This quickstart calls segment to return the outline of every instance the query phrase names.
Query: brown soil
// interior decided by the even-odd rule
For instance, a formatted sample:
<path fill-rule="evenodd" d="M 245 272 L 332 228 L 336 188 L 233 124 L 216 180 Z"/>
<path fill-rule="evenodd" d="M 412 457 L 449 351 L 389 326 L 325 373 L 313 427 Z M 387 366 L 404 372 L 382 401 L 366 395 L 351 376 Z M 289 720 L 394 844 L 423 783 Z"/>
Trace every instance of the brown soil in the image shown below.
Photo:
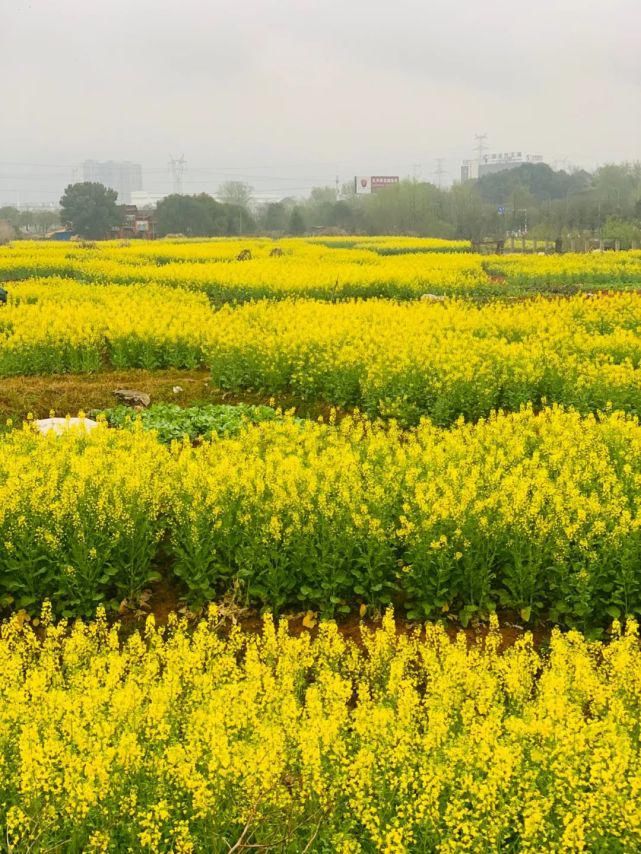
<path fill-rule="evenodd" d="M 329 416 L 331 408 L 328 404 L 300 400 L 291 395 L 277 396 L 250 392 L 236 393 L 214 388 L 207 370 L 165 370 L 161 371 L 127 370 L 123 371 L 107 371 L 94 374 L 69 374 L 8 377 L 0 380 L 0 423 L 7 419 L 22 420 L 30 413 L 36 418 L 48 417 L 52 409 L 59 416 L 76 416 L 80 410 L 85 412 L 112 407 L 118 403 L 113 393 L 117 388 L 131 388 L 150 394 L 152 403 L 174 403 L 184 406 L 207 403 L 232 403 L 243 402 L 257 404 L 273 402 L 284 409 L 294 408 L 301 416 L 315 418 Z M 174 392 L 173 387 L 180 387 L 181 391 Z"/>
<path fill-rule="evenodd" d="M 123 608 L 117 619 L 125 635 L 143 627 L 148 615 L 153 615 L 157 625 L 166 626 L 170 614 L 175 613 L 194 623 L 202 616 L 205 610 L 194 612 L 187 607 L 178 590 L 166 582 L 159 582 L 144 598 L 144 604 L 136 609 Z M 549 643 L 550 627 L 542 625 L 532 627 L 518 624 L 516 616 L 507 612 L 499 615 L 501 643 L 499 649 L 503 651 L 513 646 L 528 631 L 532 633 L 534 644 L 537 648 L 545 647 Z M 261 634 L 263 625 L 262 615 L 256 610 L 236 606 L 222 600 L 219 604 L 224 630 L 235 623 L 246 633 Z M 371 629 L 380 627 L 383 614 L 367 615 L 362 618 L 355 612 L 337 619 L 338 631 L 345 638 L 361 646 L 363 642 L 361 628 Z M 452 640 L 463 632 L 469 645 L 483 642 L 489 631 L 488 623 L 478 622 L 464 627 L 454 619 L 442 621 L 445 631 Z M 278 619 L 287 621 L 289 633 L 296 637 L 308 631 L 314 637 L 318 632 L 318 615 L 314 615 L 314 625 L 310 627 L 304 623 L 305 613 L 283 613 Z M 397 635 L 410 634 L 423 627 L 421 622 L 408 620 L 398 612 L 395 617 Z"/>

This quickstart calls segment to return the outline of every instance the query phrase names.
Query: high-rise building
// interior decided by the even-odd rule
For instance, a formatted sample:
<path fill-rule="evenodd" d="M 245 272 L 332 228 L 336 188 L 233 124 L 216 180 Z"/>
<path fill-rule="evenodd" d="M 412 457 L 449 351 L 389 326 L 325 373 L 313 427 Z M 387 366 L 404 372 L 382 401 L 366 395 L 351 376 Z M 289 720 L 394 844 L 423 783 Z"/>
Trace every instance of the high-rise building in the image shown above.
<path fill-rule="evenodd" d="M 131 204 L 131 193 L 142 190 L 142 168 L 140 164 L 125 161 L 121 162 L 113 161 L 100 162 L 93 160 L 86 160 L 83 164 L 83 180 L 100 183 L 109 188 L 116 190 L 118 194 L 118 202 L 122 204 Z"/>

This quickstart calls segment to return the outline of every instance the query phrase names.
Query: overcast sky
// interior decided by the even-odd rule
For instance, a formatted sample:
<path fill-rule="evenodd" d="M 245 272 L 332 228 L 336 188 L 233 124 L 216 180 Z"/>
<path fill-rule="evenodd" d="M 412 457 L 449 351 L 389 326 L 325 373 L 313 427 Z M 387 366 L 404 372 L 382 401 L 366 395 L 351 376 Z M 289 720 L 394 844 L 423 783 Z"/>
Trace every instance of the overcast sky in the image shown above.
<path fill-rule="evenodd" d="M 461 158 L 473 156 L 475 133 L 486 133 L 489 151 L 525 151 L 587 167 L 604 162 L 641 158 L 641 1 L 633 0 L 537 0 L 528 4 L 501 0 L 252 0 L 225 3 L 218 0 L 108 0 L 0 0 L 0 200 L 54 198 L 74 176 L 73 170 L 86 158 L 132 160 L 143 164 L 146 190 L 167 192 L 171 186 L 167 165 L 170 153 L 186 157 L 185 191 L 212 190 L 224 179 L 243 178 L 267 195 L 297 195 L 312 186 L 351 178 L 355 174 L 398 174 L 432 178 L 440 156 L 450 179 L 457 176 Z"/>

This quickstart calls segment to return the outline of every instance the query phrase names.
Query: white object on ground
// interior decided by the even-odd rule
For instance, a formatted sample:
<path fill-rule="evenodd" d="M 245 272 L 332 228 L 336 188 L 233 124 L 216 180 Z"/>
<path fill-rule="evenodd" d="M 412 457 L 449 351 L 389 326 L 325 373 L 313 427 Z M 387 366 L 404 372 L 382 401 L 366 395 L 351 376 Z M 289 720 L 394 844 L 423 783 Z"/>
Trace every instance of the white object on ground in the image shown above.
<path fill-rule="evenodd" d="M 68 418 L 56 417 L 37 420 L 33 422 L 38 431 L 42 434 L 45 435 L 53 431 L 56 435 L 60 435 L 70 428 L 79 426 L 83 427 L 86 432 L 89 432 L 98 426 L 98 422 L 87 418 L 73 417 Z"/>

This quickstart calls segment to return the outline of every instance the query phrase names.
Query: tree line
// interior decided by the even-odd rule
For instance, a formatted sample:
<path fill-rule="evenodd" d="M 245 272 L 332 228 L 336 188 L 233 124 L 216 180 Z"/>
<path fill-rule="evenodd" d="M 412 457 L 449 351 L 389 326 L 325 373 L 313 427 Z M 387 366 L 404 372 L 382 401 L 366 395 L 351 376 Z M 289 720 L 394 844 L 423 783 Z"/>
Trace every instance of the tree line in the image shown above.
<path fill-rule="evenodd" d="M 339 201 L 332 189 L 315 190 L 300 210 L 308 226 L 335 227 L 351 233 L 379 234 L 404 234 L 477 240 L 496 239 L 515 234 L 550 240 L 579 234 L 619 239 L 624 247 L 641 243 L 641 163 L 602 166 L 594 172 L 554 170 L 545 164 L 527 164 L 443 189 L 428 182 L 406 180 L 370 196 L 355 196 L 352 186 L 345 187 Z"/>
<path fill-rule="evenodd" d="M 593 172 L 554 170 L 545 164 L 526 164 L 444 189 L 423 181 L 405 180 L 369 196 L 356 195 L 352 184 L 345 185 L 338 196 L 334 187 L 314 188 L 306 199 L 288 198 L 266 204 L 254 198 L 253 189 L 243 182 L 230 181 L 218 188 L 217 199 L 205 192 L 193 195 L 171 194 L 155 207 L 156 232 L 160 236 L 179 234 L 195 237 L 265 234 L 277 236 L 324 232 L 367 234 L 408 234 L 446 238 L 499 239 L 511 234 L 551 239 L 573 235 L 589 235 L 619 239 L 623 247 L 641 244 L 641 163 L 607 164 Z M 85 238 L 107 237 L 122 220 L 122 208 L 118 205 L 116 192 L 98 184 L 85 182 L 68 186 L 61 200 L 60 221 Z M 29 233 L 52 226 L 55 212 L 20 212 L 13 208 L 0 208 L 0 222 L 8 223 L 13 230 Z"/>
<path fill-rule="evenodd" d="M 360 234 L 408 234 L 456 239 L 499 239 L 511 234 L 552 240 L 577 235 L 587 235 L 618 239 L 623 247 L 641 244 L 641 162 L 606 165 L 591 173 L 584 170 L 554 170 L 546 164 L 527 164 L 441 189 L 429 182 L 404 180 L 377 193 L 365 196 L 357 195 L 352 184 L 343 185 L 338 198 L 334 187 L 315 188 L 305 200 L 289 198 L 276 202 L 253 206 L 251 218 L 247 220 L 248 232 L 253 221 L 254 232 L 270 234 L 300 234 L 325 230 Z M 251 198 L 251 187 L 231 181 L 220 195 L 241 201 L 248 208 Z M 162 202 L 158 207 L 159 222 L 162 209 Z"/>

